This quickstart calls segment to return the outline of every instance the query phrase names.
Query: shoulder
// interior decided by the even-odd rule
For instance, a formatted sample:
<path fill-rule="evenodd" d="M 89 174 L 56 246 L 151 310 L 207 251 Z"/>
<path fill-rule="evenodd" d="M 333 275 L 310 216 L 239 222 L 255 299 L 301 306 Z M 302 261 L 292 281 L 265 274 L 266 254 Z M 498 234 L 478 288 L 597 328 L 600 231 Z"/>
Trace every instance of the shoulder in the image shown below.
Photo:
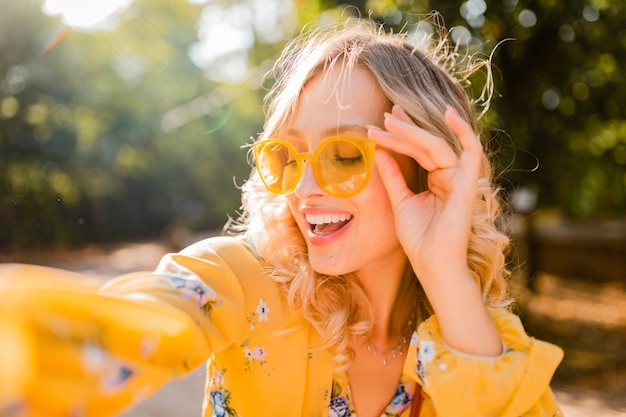
<path fill-rule="evenodd" d="M 220 236 L 205 239 L 191 245 L 174 256 L 178 262 L 184 262 L 191 265 L 196 259 L 201 264 L 194 271 L 203 278 L 210 271 L 211 275 L 230 276 L 238 282 L 246 296 L 247 302 L 257 303 L 262 298 L 261 304 L 270 300 L 275 304 L 284 304 L 283 294 L 278 285 L 272 278 L 272 266 L 259 255 L 251 243 L 246 240 L 245 236 Z"/>
<path fill-rule="evenodd" d="M 262 262 L 262 258 L 258 255 L 253 247 L 244 236 L 217 236 L 204 239 L 194 243 L 178 252 L 183 255 L 203 258 L 211 254 L 217 254 L 226 257 L 250 257 L 255 258 L 258 262 Z"/>
<path fill-rule="evenodd" d="M 215 268 L 224 270 L 224 275 L 229 275 L 239 284 L 244 296 L 243 306 L 247 323 L 251 326 L 243 333 L 247 335 L 251 330 L 264 331 L 271 331 L 282 327 L 286 323 L 300 322 L 300 314 L 291 308 L 280 285 L 272 277 L 273 267 L 262 258 L 244 236 L 221 236 L 206 239 L 198 242 L 181 251 L 181 257 L 201 259 L 203 263 L 211 264 L 215 273 Z M 215 283 L 211 285 L 225 285 L 221 283 Z"/>
<path fill-rule="evenodd" d="M 173 256 L 199 259 L 212 264 L 221 264 L 231 270 L 237 275 L 241 274 L 248 275 L 257 272 L 263 272 L 267 266 L 263 259 L 259 256 L 253 246 L 248 242 L 244 236 L 217 236 L 201 240 L 185 248 Z"/>

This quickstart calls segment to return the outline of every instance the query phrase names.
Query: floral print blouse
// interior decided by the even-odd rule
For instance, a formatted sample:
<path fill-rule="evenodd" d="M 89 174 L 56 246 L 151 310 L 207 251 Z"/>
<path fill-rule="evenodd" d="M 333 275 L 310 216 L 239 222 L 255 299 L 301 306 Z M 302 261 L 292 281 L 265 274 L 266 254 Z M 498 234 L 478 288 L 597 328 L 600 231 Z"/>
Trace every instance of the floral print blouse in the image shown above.
<path fill-rule="evenodd" d="M 102 362 L 108 351 L 117 352 L 99 378 L 109 381 L 100 388 L 124 394 L 117 396 L 126 406 L 158 389 L 165 382 L 195 369 L 206 361 L 207 377 L 202 417 L 304 416 L 311 417 L 356 417 L 347 375 L 333 370 L 330 353 L 323 348 L 320 336 L 298 311 L 290 309 L 282 293 L 268 274 L 268 267 L 241 237 L 218 237 L 201 241 L 178 253 L 166 255 L 154 272 L 121 276 L 107 283 L 98 293 L 111 299 L 109 312 L 125 308 L 154 318 L 128 322 L 127 337 L 101 341 L 101 346 L 85 345 L 82 350 L 92 349 L 89 354 L 75 356 L 94 375 L 94 357 Z M 420 417 L 477 417 L 481 416 L 530 417 L 563 416 L 548 385 L 563 355 L 561 348 L 527 336 L 517 316 L 501 310 L 491 310 L 491 314 L 502 335 L 505 350 L 499 357 L 476 357 L 452 350 L 443 343 L 435 315 L 420 324 L 412 337 L 396 392 L 381 416 L 410 416 L 416 384 L 421 384 L 423 399 Z M 121 406 L 112 400 L 99 404 L 97 413 L 80 415 L 107 415 L 106 410 Z M 120 334 L 120 329 L 114 329 L 103 334 Z M 113 323 L 115 319 L 104 317 L 102 322 Z M 115 326 L 124 327 L 123 318 Z"/>
<path fill-rule="evenodd" d="M 336 375 L 333 381 L 332 396 L 328 408 L 328 417 L 344 417 L 357 416 L 352 398 L 349 382 L 346 375 Z M 399 383 L 394 396 L 383 412 L 382 416 L 389 417 L 402 416 L 405 411 L 409 411 L 412 404 L 416 381 L 409 378 L 404 374 Z"/>

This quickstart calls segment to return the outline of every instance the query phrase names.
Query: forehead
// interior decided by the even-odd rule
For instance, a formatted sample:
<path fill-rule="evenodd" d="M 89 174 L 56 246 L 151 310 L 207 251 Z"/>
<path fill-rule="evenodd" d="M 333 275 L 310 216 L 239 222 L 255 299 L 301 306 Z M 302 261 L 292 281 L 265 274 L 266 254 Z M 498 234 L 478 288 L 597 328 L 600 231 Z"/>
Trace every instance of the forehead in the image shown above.
<path fill-rule="evenodd" d="M 310 80 L 302 91 L 289 130 L 310 139 L 318 139 L 343 126 L 351 126 L 354 130 L 365 132 L 367 124 L 382 125 L 384 111 L 390 108 L 385 97 L 373 76 L 364 68 L 356 67 L 349 72 L 338 67 L 316 75 Z"/>

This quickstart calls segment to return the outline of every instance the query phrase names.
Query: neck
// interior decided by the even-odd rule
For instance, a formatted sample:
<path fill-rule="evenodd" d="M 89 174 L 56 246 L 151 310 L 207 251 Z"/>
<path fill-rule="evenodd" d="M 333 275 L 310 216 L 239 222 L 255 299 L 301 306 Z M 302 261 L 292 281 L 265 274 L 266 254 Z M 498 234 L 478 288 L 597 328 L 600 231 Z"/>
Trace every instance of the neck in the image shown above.
<path fill-rule="evenodd" d="M 402 319 L 403 323 L 399 328 L 404 329 L 404 318 L 396 317 L 392 317 L 392 315 L 405 269 L 407 265 L 408 261 L 402 252 L 402 257 L 395 262 L 389 260 L 380 268 L 371 267 L 367 269 L 359 270 L 357 274 L 371 305 L 373 317 L 372 330 L 369 339 L 378 349 L 386 350 L 397 346 L 403 335 L 398 332 L 393 330 L 398 328 L 398 326 L 394 326 L 392 320 Z"/>

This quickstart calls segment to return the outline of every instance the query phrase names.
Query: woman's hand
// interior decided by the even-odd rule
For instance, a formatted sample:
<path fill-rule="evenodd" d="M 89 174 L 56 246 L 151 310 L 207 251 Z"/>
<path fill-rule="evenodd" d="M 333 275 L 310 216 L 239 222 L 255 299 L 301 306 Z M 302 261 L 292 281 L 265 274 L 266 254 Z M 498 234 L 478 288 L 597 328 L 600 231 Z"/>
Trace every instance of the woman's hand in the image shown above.
<path fill-rule="evenodd" d="M 486 309 L 478 283 L 474 280 L 467 263 L 468 246 L 471 230 L 474 205 L 478 196 L 478 188 L 483 150 L 476 134 L 468 123 L 452 107 L 446 111 L 445 120 L 462 147 L 458 156 L 445 139 L 436 136 L 417 126 L 398 105 L 394 105 L 392 112 L 385 115 L 385 130 L 370 126 L 369 134 L 384 150 L 377 150 L 376 162 L 394 212 L 398 238 L 437 315 L 443 338 L 450 347 L 469 354 L 493 356 L 500 354 L 502 347 L 501 337 Z M 417 162 L 428 174 L 428 189 L 414 194 L 408 185 L 399 166 L 392 153 L 408 156 Z"/>
<path fill-rule="evenodd" d="M 370 127 L 369 134 L 382 147 L 397 154 L 405 155 L 415 160 L 428 174 L 428 190 L 415 194 L 409 187 L 391 153 L 383 150 L 377 150 L 376 162 L 389 195 L 396 219 L 396 229 L 399 239 L 420 279 L 442 274 L 447 276 L 446 269 L 456 273 L 467 268 L 467 248 L 471 227 L 473 206 L 477 197 L 482 153 L 482 146 L 469 124 L 460 117 L 456 110 L 449 108 L 445 116 L 446 123 L 457 136 L 462 147 L 459 157 L 444 139 L 436 136 L 415 125 L 404 111 L 396 104 L 391 113 L 385 116 L 385 130 Z"/>
<path fill-rule="evenodd" d="M 195 369 L 209 355 L 204 336 L 187 315 L 170 306 L 153 303 L 146 300 L 131 299 L 97 293 L 99 286 L 79 274 L 34 265 L 0 264 L 0 373 L 0 417 L 85 415 L 99 417 L 116 415 L 143 397 L 148 396 L 173 377 Z"/>

